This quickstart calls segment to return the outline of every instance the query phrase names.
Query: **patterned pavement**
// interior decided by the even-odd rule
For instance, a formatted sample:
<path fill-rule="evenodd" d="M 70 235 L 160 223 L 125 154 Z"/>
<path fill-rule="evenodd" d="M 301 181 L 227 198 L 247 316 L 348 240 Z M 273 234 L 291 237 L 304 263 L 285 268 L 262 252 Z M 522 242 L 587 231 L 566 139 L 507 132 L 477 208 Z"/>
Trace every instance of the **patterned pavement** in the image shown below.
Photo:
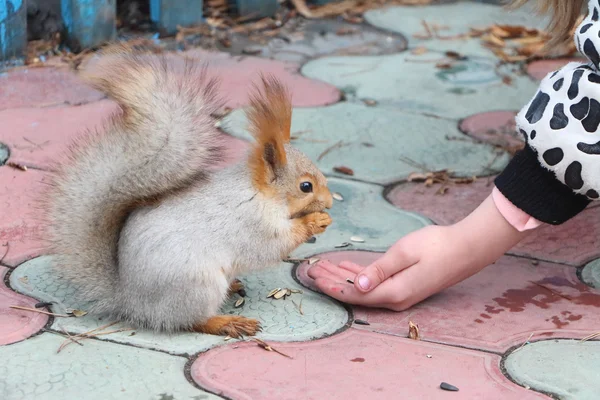
<path fill-rule="evenodd" d="M 342 195 L 331 211 L 334 224 L 313 243 L 305 243 L 278 267 L 240 277 L 247 290 L 246 302 L 238 309 L 228 302 L 223 312 L 260 319 L 264 329 L 258 336 L 280 352 L 268 352 L 253 342 L 192 333 L 156 334 L 90 316 L 50 316 L 13 307 L 35 308 L 61 315 L 87 306 L 71 302 L 72 288 L 52 274 L 41 244 L 40 223 L 33 203 L 47 179 L 51 159 L 82 131 L 97 128 L 116 106 L 77 80 L 73 73 L 57 62 L 43 68 L 17 68 L 0 74 L 0 304 L 0 398 L 8 400 L 81 398 L 90 399 L 367 399 L 413 398 L 442 399 L 596 399 L 600 388 L 600 361 L 597 338 L 581 341 L 600 330 L 600 215 L 595 204 L 562 227 L 542 227 L 493 266 L 402 313 L 343 305 L 317 292 L 307 274 L 309 257 L 367 264 L 401 237 L 429 224 L 452 224 L 468 214 L 489 194 L 493 180 L 523 143 L 514 133 L 513 114 L 534 95 L 539 78 L 570 60 L 550 60 L 531 62 L 522 72 L 507 67 L 498 72 L 496 57 L 476 39 L 448 39 L 469 29 L 499 23 L 542 27 L 545 21 L 532 19 L 528 9 L 508 12 L 495 5 L 478 2 L 445 2 L 425 7 L 392 7 L 367 13 L 363 25 L 329 21 L 307 21 L 295 28 L 305 33 L 290 41 L 273 40 L 256 46 L 253 56 L 241 55 L 247 43 L 234 43 L 229 54 L 196 49 L 167 55 L 174 65 L 183 65 L 183 56 L 207 60 L 210 72 L 221 77 L 228 107 L 235 109 L 220 122 L 228 157 L 215 169 L 244 157 L 248 140 L 243 113 L 250 82 L 260 71 L 274 73 L 292 89 L 294 108 L 292 127 L 294 145 L 308 154 L 329 177 L 331 190 Z M 407 181 L 411 174 L 447 169 L 459 177 L 477 176 L 475 182 L 426 185 Z M 423 21 L 446 25 L 443 37 L 422 39 Z M 449 50 L 468 56 L 447 69 L 436 68 L 436 62 Z M 267 299 L 267 293 L 278 286 L 297 290 L 289 299 Z M 99 335 L 73 344 L 67 337 L 96 329 Z M 408 338 L 409 320 L 419 325 L 420 342 Z M 459 388 L 456 394 L 440 389 L 442 381 Z M 6 160 L 29 167 L 26 172 L 3 164 Z M 353 169 L 353 176 L 336 172 L 340 165 Z M 511 85 L 505 84 L 498 73 L 511 75 Z M 364 243 L 351 242 L 352 235 L 364 238 Z"/>

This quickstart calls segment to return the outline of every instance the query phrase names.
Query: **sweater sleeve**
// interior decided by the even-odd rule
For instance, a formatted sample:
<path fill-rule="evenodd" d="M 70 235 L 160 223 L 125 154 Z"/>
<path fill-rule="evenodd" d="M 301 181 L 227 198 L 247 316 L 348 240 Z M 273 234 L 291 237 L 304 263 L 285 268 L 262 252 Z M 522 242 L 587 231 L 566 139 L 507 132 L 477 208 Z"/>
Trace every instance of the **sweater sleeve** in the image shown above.
<path fill-rule="evenodd" d="M 600 198 L 600 43 L 599 0 L 590 0 L 588 15 L 576 30 L 575 41 L 580 51 L 590 61 L 586 63 L 572 62 L 545 77 L 533 99 L 520 111 L 516 118 L 517 127 L 526 141 L 526 148 L 517 154 L 496 180 L 496 187 L 513 204 L 537 220 L 554 225 L 562 224 L 583 210 L 591 201 Z"/>

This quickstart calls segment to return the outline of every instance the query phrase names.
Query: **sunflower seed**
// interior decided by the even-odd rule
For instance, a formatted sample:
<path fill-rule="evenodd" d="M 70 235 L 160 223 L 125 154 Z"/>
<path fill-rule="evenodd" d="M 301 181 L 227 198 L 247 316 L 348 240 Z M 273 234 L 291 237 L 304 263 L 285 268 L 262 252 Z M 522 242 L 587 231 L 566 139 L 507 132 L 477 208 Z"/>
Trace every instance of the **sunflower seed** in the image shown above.
<path fill-rule="evenodd" d="M 351 284 L 354 284 L 354 281 L 352 279 L 348 278 L 347 277 L 346 281 Z"/>
<path fill-rule="evenodd" d="M 234 307 L 237 308 L 241 307 L 245 302 L 245 300 L 242 296 L 242 298 L 238 299 L 235 304 Z"/>
<path fill-rule="evenodd" d="M 428 354 L 425 356 L 428 358 L 432 358 L 432 355 Z"/>
<path fill-rule="evenodd" d="M 344 200 L 343 196 L 339 193 L 335 192 L 332 196 L 335 200 L 340 201 L 344 201 Z"/>
<path fill-rule="evenodd" d="M 82 317 L 86 315 L 88 313 L 85 311 L 74 309 L 69 313 L 76 317 Z"/>
<path fill-rule="evenodd" d="M 303 292 L 302 290 L 298 289 L 291 289 L 291 293 L 297 293 L 302 294 Z"/>
<path fill-rule="evenodd" d="M 366 321 L 359 319 L 355 319 L 354 322 L 355 324 L 360 325 L 370 325 L 370 323 Z"/>
<path fill-rule="evenodd" d="M 335 248 L 344 248 L 352 245 L 350 244 L 352 243 L 345 242 L 335 246 Z"/>
<path fill-rule="evenodd" d="M 308 264 L 311 265 L 319 261 L 321 259 L 314 257 L 316 258 L 311 258 L 308 260 Z"/>
<path fill-rule="evenodd" d="M 271 290 L 268 295 L 267 298 L 273 297 L 273 296 L 281 290 L 281 288 L 278 288 Z"/>
<path fill-rule="evenodd" d="M 37 308 L 42 308 L 51 306 L 54 303 L 48 302 L 38 302 L 40 303 L 36 303 L 34 307 Z"/>
<path fill-rule="evenodd" d="M 273 295 L 273 298 L 278 299 L 280 299 L 287 294 L 287 289 L 281 289 Z"/>
<path fill-rule="evenodd" d="M 292 294 L 291 289 L 288 288 L 286 292 L 286 296 L 291 296 Z"/>
<path fill-rule="evenodd" d="M 452 385 L 445 382 L 443 382 L 440 384 L 440 388 L 443 390 L 450 391 L 458 391 L 460 390 L 456 387 Z"/>
<path fill-rule="evenodd" d="M 312 236 L 314 237 L 309 238 L 306 242 L 306 243 L 311 244 L 315 243 L 317 239 L 315 238 L 317 237 Z"/>
<path fill-rule="evenodd" d="M 353 236 L 349 239 L 353 242 L 362 243 L 366 241 L 362 238 L 358 236 Z"/>
<path fill-rule="evenodd" d="M 232 337 L 231 336 L 227 336 L 222 340 L 227 341 L 232 339 Z"/>

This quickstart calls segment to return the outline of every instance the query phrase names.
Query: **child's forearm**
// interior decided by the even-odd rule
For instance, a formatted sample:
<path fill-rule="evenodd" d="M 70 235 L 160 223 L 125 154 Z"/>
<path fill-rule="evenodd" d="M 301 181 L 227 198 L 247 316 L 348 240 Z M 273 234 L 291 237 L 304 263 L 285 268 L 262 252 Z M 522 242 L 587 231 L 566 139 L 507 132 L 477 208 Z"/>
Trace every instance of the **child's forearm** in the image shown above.
<path fill-rule="evenodd" d="M 470 251 L 469 256 L 476 260 L 478 264 L 483 266 L 493 263 L 505 253 L 517 244 L 532 231 L 526 230 L 520 231 L 511 225 L 498 209 L 491 194 L 483 203 L 468 216 L 454 226 L 460 234 L 464 235 L 464 239 L 468 244 Z"/>

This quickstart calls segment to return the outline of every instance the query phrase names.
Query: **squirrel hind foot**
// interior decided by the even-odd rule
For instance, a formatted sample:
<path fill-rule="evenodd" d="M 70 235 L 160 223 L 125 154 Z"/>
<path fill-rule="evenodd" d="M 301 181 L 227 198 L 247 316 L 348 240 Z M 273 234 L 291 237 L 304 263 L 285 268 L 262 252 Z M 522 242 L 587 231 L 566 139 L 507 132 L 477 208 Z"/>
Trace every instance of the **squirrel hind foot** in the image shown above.
<path fill-rule="evenodd" d="M 219 315 L 210 318 L 204 322 L 193 326 L 194 332 L 224 336 L 229 336 L 233 338 L 238 338 L 242 336 L 253 336 L 262 330 L 262 328 L 259 321 L 257 320 L 241 316 L 223 315 Z"/>
<path fill-rule="evenodd" d="M 230 286 L 228 291 L 228 295 L 231 296 L 238 294 L 242 297 L 245 297 L 246 295 L 245 289 L 243 284 L 240 280 L 236 279 L 230 284 Z"/>

